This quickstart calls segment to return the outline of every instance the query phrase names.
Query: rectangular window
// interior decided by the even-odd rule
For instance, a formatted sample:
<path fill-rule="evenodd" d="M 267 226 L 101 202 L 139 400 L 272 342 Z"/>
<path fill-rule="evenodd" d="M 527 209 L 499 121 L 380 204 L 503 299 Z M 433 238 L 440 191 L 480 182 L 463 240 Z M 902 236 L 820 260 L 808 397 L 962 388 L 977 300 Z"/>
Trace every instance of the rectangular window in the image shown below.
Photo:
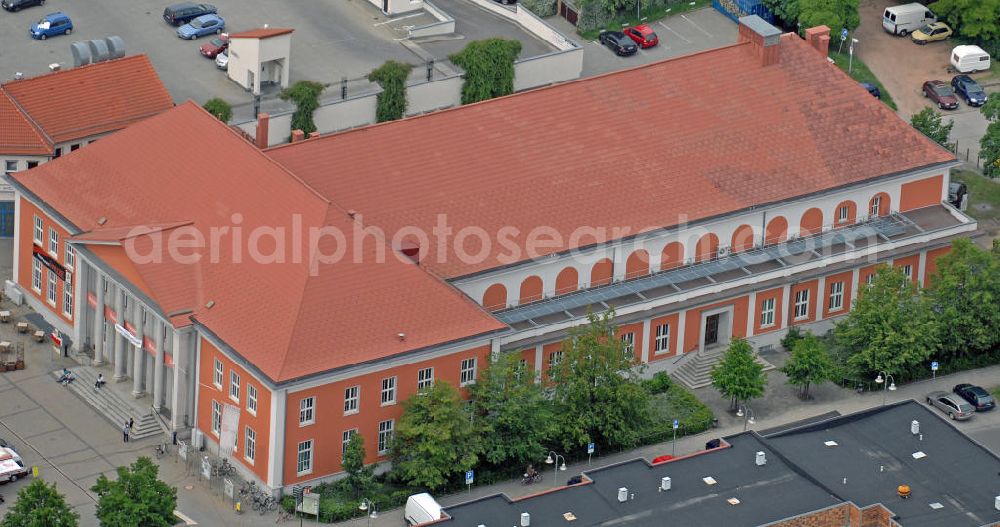
<path fill-rule="evenodd" d="M 211 429 L 212 433 L 217 436 L 220 434 L 221 428 L 222 408 L 221 405 L 218 401 L 212 400 L 212 414 Z"/>
<path fill-rule="evenodd" d="M 555 351 L 550 353 L 548 358 L 549 368 L 550 370 L 556 368 L 561 361 L 563 355 L 563 351 Z"/>
<path fill-rule="evenodd" d="M 315 416 L 314 412 L 315 406 L 315 397 L 308 397 L 300 400 L 299 424 L 302 426 L 313 424 L 315 421 Z"/>
<path fill-rule="evenodd" d="M 382 380 L 381 397 L 381 405 L 386 405 L 395 404 L 396 400 L 396 376 L 385 378 Z"/>
<path fill-rule="evenodd" d="M 41 246 L 43 243 L 44 230 L 43 227 L 43 222 L 41 218 L 37 216 L 33 216 L 34 223 L 33 238 L 34 244 Z"/>
<path fill-rule="evenodd" d="M 634 358 L 634 339 L 635 335 L 632 331 L 621 335 L 621 340 L 623 344 L 623 352 L 625 357 L 629 359 Z"/>
<path fill-rule="evenodd" d="M 474 384 L 476 379 L 476 358 L 463 359 L 461 363 L 460 386 L 464 386 Z"/>
<path fill-rule="evenodd" d="M 359 398 L 360 386 L 353 386 L 345 389 L 344 404 L 344 413 L 345 415 L 357 413 L 359 409 Z"/>
<path fill-rule="evenodd" d="M 64 250 L 65 252 L 65 259 L 66 267 L 72 271 L 75 267 L 75 248 L 68 242 L 66 242 Z"/>
<path fill-rule="evenodd" d="M 255 446 L 256 432 L 248 426 L 245 429 L 245 439 L 244 458 L 251 464 L 253 464 L 255 457 Z"/>
<path fill-rule="evenodd" d="M 836 311 L 842 309 L 843 305 L 843 298 L 844 282 L 835 282 L 830 284 L 830 294 L 828 306 L 830 311 Z"/>
<path fill-rule="evenodd" d="M 223 365 L 220 360 L 216 359 L 214 363 L 213 383 L 216 387 L 221 389 L 223 380 Z"/>
<path fill-rule="evenodd" d="M 57 288 L 57 278 L 54 272 L 48 269 L 47 273 L 48 279 L 47 299 L 50 305 L 55 306 L 56 302 Z"/>
<path fill-rule="evenodd" d="M 229 397 L 233 400 L 237 402 L 239 401 L 240 389 L 240 381 L 241 383 L 240 375 L 234 371 L 230 371 L 230 384 Z"/>
<path fill-rule="evenodd" d="M 42 266 L 40 262 L 37 258 L 32 258 L 32 289 L 37 293 L 41 294 L 42 280 Z"/>
<path fill-rule="evenodd" d="M 904 265 L 903 267 L 903 271 L 907 279 L 911 279 L 912 281 L 912 265 Z"/>
<path fill-rule="evenodd" d="M 869 214 L 870 216 L 875 217 L 879 216 L 881 197 L 877 196 L 871 200 L 871 204 Z"/>
<path fill-rule="evenodd" d="M 247 409 L 250 414 L 256 415 L 257 409 L 257 390 L 255 386 L 249 383 L 247 385 Z"/>
<path fill-rule="evenodd" d="M 73 311 L 73 297 L 72 274 L 68 269 L 65 274 L 65 281 L 63 291 L 63 314 L 71 318 Z"/>
<path fill-rule="evenodd" d="M 384 455 L 389 451 L 393 434 L 394 421 L 390 419 L 379 423 L 378 442 L 378 455 Z"/>
<path fill-rule="evenodd" d="M 799 319 L 807 318 L 809 314 L 809 291 L 805 289 L 796 292 L 794 308 L 794 319 L 798 320 Z"/>
<path fill-rule="evenodd" d="M 433 384 L 434 373 L 433 368 L 426 368 L 418 370 L 418 379 L 417 386 L 418 390 L 421 389 L 430 388 Z"/>
<path fill-rule="evenodd" d="M 5 173 L 9 174 L 17 171 L 17 167 L 18 163 L 16 160 L 5 160 Z"/>
<path fill-rule="evenodd" d="M 79 149 L 80 148 L 80 144 L 72 144 L 70 148 L 71 151 L 75 151 Z"/>
<path fill-rule="evenodd" d="M 654 343 L 654 353 L 661 353 L 669 351 L 670 331 L 670 325 L 665 323 L 657 326 L 656 329 L 656 337 Z"/>
<path fill-rule="evenodd" d="M 313 443 L 312 439 L 298 443 L 297 451 L 297 474 L 301 475 L 312 473 Z"/>
<path fill-rule="evenodd" d="M 342 437 L 342 457 L 345 453 L 352 438 L 357 434 L 358 430 L 356 429 L 351 429 L 343 432 Z"/>
<path fill-rule="evenodd" d="M 31 169 L 37 167 L 39 163 L 36 161 L 28 161 L 27 164 L 27 169 Z"/>
<path fill-rule="evenodd" d="M 58 258 L 59 241 L 59 237 L 58 233 L 55 229 L 50 227 L 49 230 L 49 237 L 48 252 L 54 256 Z"/>
<path fill-rule="evenodd" d="M 62 153 L 62 149 L 63 148 L 59 147 L 55 149 L 53 158 L 57 158 L 61 157 Z"/>
<path fill-rule="evenodd" d="M 870 286 L 875 283 L 875 273 L 872 273 L 865 277 L 865 283 L 868 287 L 872 287 Z"/>
<path fill-rule="evenodd" d="M 848 221 L 849 217 L 849 210 L 850 212 L 849 206 L 841 206 L 838 210 L 838 222 L 842 223 Z"/>
<path fill-rule="evenodd" d="M 773 326 L 775 322 L 775 306 L 776 302 L 774 298 L 769 298 L 762 301 L 761 307 L 760 324 L 762 328 Z"/>

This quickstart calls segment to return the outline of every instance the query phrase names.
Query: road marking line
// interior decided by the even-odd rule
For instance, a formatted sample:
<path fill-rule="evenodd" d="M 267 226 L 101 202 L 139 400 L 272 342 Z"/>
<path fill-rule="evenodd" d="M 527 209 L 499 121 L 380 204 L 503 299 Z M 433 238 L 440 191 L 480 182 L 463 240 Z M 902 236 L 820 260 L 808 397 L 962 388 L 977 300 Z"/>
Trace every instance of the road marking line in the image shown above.
<path fill-rule="evenodd" d="M 663 23 L 664 22 L 658 22 L 659 26 L 660 25 L 675 35 L 679 38 L 687 43 L 691 44 L 691 41 L 686 38 L 682 35 Z"/>
<path fill-rule="evenodd" d="M 390 24 L 401 20 L 418 16 L 420 16 L 424 13 L 420 12 L 422 13 L 418 13 L 395 18 L 386 21 L 373 24 L 373 27 L 382 26 L 380 25 Z"/>
<path fill-rule="evenodd" d="M 174 515 L 185 523 L 185 525 L 192 526 L 199 524 L 178 510 L 174 510 L 173 513 Z"/>
<path fill-rule="evenodd" d="M 713 35 L 707 31 L 705 31 L 702 27 L 697 24 L 696 24 L 689 18 L 681 14 L 681 18 L 688 21 L 688 23 L 695 27 L 696 28 L 707 36 L 710 37 Z"/>

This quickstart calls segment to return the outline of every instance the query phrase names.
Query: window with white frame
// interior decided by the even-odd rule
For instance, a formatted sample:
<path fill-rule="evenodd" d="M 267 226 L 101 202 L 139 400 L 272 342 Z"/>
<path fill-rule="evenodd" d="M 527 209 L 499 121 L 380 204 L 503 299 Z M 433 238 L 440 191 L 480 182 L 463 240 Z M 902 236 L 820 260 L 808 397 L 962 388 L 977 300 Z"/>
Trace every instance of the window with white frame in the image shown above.
<path fill-rule="evenodd" d="M 395 404 L 396 400 L 396 376 L 384 378 L 381 385 L 381 405 L 386 405 Z"/>
<path fill-rule="evenodd" d="M 237 402 L 239 401 L 240 389 L 240 381 L 241 383 L 240 375 L 234 371 L 230 371 L 230 384 L 229 397 L 233 400 Z"/>
<path fill-rule="evenodd" d="M 298 443 L 297 451 L 297 475 L 308 474 L 312 472 L 313 448 L 313 442 L 311 439 Z"/>
<path fill-rule="evenodd" d="M 843 308 L 843 300 L 844 282 L 838 281 L 830 284 L 830 293 L 828 305 L 830 311 L 836 311 Z"/>
<path fill-rule="evenodd" d="M 33 257 L 32 262 L 32 289 L 37 293 L 41 293 L 42 281 L 42 266 L 39 260 Z"/>
<path fill-rule="evenodd" d="M 68 269 L 65 273 L 65 281 L 63 291 L 63 314 L 68 317 L 71 317 L 73 313 L 73 297 L 72 274 Z"/>
<path fill-rule="evenodd" d="M 256 432 L 248 426 L 245 429 L 245 434 L 244 457 L 250 464 L 253 464 L 255 459 L 255 448 Z"/>
<path fill-rule="evenodd" d="M 315 397 L 307 397 L 300 400 L 299 424 L 302 426 L 313 424 L 315 421 Z"/>
<path fill-rule="evenodd" d="M 221 430 L 222 408 L 221 404 L 218 401 L 212 400 L 212 410 L 211 427 L 211 431 L 214 435 L 219 436 Z"/>
<path fill-rule="evenodd" d="M 346 451 L 350 442 L 354 436 L 358 433 L 358 429 L 351 429 L 345 430 L 342 434 L 342 456 L 346 455 Z"/>
<path fill-rule="evenodd" d="M 548 361 L 549 369 L 553 369 L 557 367 L 561 361 L 563 357 L 563 350 L 558 350 L 560 351 L 555 351 L 550 353 L 548 357 Z"/>
<path fill-rule="evenodd" d="M 359 402 L 360 386 L 353 386 L 345 389 L 344 404 L 344 414 L 346 415 L 356 413 L 359 411 Z"/>
<path fill-rule="evenodd" d="M 214 364 L 213 383 L 216 387 L 221 389 L 223 380 L 223 365 L 221 361 L 215 358 Z"/>
<path fill-rule="evenodd" d="M 794 311 L 794 319 L 801 319 L 809 317 L 809 290 L 804 289 L 796 292 L 795 296 Z"/>
<path fill-rule="evenodd" d="M 48 280 L 47 299 L 50 304 L 54 306 L 56 305 L 57 295 L 57 278 L 55 274 L 51 269 L 47 271 Z"/>
<path fill-rule="evenodd" d="M 867 275 L 865 281 L 867 286 L 872 286 L 876 278 L 876 272 L 875 274 L 874 272 Z"/>
<path fill-rule="evenodd" d="M 433 366 L 429 368 L 425 368 L 418 370 L 418 374 L 417 385 L 418 390 L 422 389 L 429 388 L 433 385 L 434 375 L 434 371 Z"/>
<path fill-rule="evenodd" d="M 252 384 L 248 382 L 247 387 L 247 409 L 250 414 L 256 415 L 257 409 L 257 391 L 256 387 Z"/>
<path fill-rule="evenodd" d="M 48 252 L 56 257 L 58 256 L 59 242 L 59 237 L 58 233 L 55 229 L 50 227 L 49 230 L 49 237 Z"/>
<path fill-rule="evenodd" d="M 656 326 L 656 331 L 654 343 L 654 352 L 658 354 L 669 351 L 670 331 L 670 327 L 668 323 L 664 323 Z"/>
<path fill-rule="evenodd" d="M 838 210 L 838 222 L 842 223 L 849 221 L 850 207 L 847 205 L 842 205 Z"/>
<path fill-rule="evenodd" d="M 9 174 L 17 171 L 18 161 L 14 160 L 5 160 L 5 173 Z"/>
<path fill-rule="evenodd" d="M 389 451 L 393 434 L 394 421 L 390 419 L 379 423 L 378 442 L 378 454 L 381 455 L 385 454 Z"/>
<path fill-rule="evenodd" d="M 902 269 L 903 269 L 903 272 L 907 279 L 911 279 L 912 281 L 912 265 L 904 265 Z"/>
<path fill-rule="evenodd" d="M 33 237 L 33 242 L 37 245 L 41 246 L 43 242 L 44 231 L 42 218 L 37 215 L 33 217 L 34 224 Z"/>
<path fill-rule="evenodd" d="M 775 322 L 775 308 L 776 302 L 775 298 L 767 298 L 761 302 L 760 324 L 762 328 L 773 326 Z"/>
<path fill-rule="evenodd" d="M 623 346 L 623 353 L 626 358 L 631 359 L 634 357 L 634 348 L 635 336 L 634 332 L 629 332 L 621 335 L 621 339 Z"/>
<path fill-rule="evenodd" d="M 474 384 L 476 379 L 476 358 L 463 359 L 461 363 L 460 382 L 460 386 L 464 386 Z"/>
<path fill-rule="evenodd" d="M 67 268 L 71 270 L 75 269 L 75 248 L 67 241 L 64 248 L 65 256 L 65 263 Z"/>
<path fill-rule="evenodd" d="M 869 213 L 870 216 L 875 217 L 879 215 L 880 208 L 881 204 L 881 196 L 875 196 L 871 201 Z"/>

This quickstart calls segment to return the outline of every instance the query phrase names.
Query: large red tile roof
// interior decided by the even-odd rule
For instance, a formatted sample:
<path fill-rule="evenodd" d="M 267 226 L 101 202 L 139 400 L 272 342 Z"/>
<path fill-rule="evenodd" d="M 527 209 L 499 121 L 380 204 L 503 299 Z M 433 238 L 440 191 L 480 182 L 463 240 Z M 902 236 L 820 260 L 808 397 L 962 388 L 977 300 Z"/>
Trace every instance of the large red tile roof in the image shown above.
<path fill-rule="evenodd" d="M 149 257 L 156 235 L 194 228 L 208 237 L 213 228 L 241 226 L 245 241 L 254 229 L 283 229 L 333 227 L 350 234 L 353 222 L 344 212 L 195 104 L 188 102 L 73 153 L 10 178 L 56 210 L 81 231 L 73 237 L 83 242 L 120 242 L 150 295 L 166 314 L 191 313 L 170 318 L 178 326 L 188 315 L 214 333 L 271 379 L 278 382 L 497 331 L 506 327 L 465 296 L 417 265 L 401 262 L 390 252 L 384 263 L 375 263 L 371 253 L 386 246 L 384 240 L 369 238 L 359 250 L 367 251 L 361 263 L 349 261 L 320 266 L 317 274 L 311 273 L 306 250 L 301 263 L 294 262 L 294 252 L 286 251 L 284 262 L 254 263 L 246 241 L 236 253 L 230 240 L 220 244 L 215 258 L 208 249 L 190 252 L 202 255 L 199 262 L 183 263 L 165 257 L 161 262 Z M 348 235 L 348 256 L 356 249 Z M 260 252 L 270 254 L 266 237 Z"/>
<path fill-rule="evenodd" d="M 17 155 L 40 155 L 45 156 L 51 154 L 54 147 L 37 128 L 21 111 L 5 92 L 0 91 L 0 144 L 0 154 Z"/>
<path fill-rule="evenodd" d="M 762 67 L 748 42 L 440 112 L 326 136 L 268 150 L 268 154 L 326 196 L 364 216 L 364 221 L 393 233 L 408 225 L 430 233 L 442 213 L 454 230 L 477 225 L 495 237 L 486 259 L 464 263 L 451 252 L 446 262 L 428 258 L 426 263 L 445 278 L 465 276 L 528 258 L 522 246 L 529 230 L 546 225 L 561 235 L 564 243 L 536 251 L 541 255 L 568 250 L 570 234 L 579 227 L 628 227 L 631 234 L 693 221 L 955 159 L 952 155 L 913 129 L 798 37 L 783 35 L 778 64 Z M 495 241 L 497 232 L 505 226 L 520 229 L 521 254 L 510 258 L 511 251 Z M 611 236 L 584 238 L 583 244 L 611 240 Z M 473 255 L 480 247 L 470 245 L 466 251 Z"/>
<path fill-rule="evenodd" d="M 135 55 L 122 58 L 69 69 L 29 78 L 7 82 L 0 87 L 42 131 L 52 143 L 62 143 L 117 130 L 173 107 L 172 100 L 146 55 Z"/>

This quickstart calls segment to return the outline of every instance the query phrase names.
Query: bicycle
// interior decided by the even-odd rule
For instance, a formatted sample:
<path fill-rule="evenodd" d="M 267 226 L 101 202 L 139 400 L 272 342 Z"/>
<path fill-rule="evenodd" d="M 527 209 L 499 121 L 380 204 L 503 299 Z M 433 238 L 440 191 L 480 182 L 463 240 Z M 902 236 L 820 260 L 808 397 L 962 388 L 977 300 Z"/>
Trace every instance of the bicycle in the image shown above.
<path fill-rule="evenodd" d="M 159 443 L 154 448 L 154 453 L 156 458 L 159 459 L 168 453 L 168 448 L 166 443 Z"/>
<path fill-rule="evenodd" d="M 522 485 L 529 485 L 534 483 L 541 482 L 543 477 L 540 472 L 536 472 L 532 474 L 524 474 L 521 481 Z"/>
<path fill-rule="evenodd" d="M 293 512 L 288 511 L 284 509 L 281 509 L 278 514 L 275 523 L 281 523 L 287 520 L 293 520 L 294 516 Z"/>

